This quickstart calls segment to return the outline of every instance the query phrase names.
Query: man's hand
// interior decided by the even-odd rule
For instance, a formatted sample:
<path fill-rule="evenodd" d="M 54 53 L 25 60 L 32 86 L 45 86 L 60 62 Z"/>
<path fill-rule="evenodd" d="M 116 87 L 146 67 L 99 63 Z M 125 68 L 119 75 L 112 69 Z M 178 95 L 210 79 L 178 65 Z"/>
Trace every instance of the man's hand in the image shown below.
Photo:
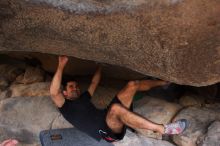
<path fill-rule="evenodd" d="M 66 56 L 59 56 L 59 67 L 65 67 L 65 65 L 66 65 L 68 61 L 68 57 Z"/>

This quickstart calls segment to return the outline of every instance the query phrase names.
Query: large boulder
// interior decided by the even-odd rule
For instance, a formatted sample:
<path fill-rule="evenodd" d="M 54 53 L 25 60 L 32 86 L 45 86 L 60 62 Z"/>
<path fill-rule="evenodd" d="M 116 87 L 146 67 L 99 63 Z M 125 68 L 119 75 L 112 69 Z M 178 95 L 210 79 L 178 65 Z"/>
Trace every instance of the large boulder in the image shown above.
<path fill-rule="evenodd" d="M 89 60 L 118 65 L 128 68 L 141 73 L 177 83 L 198 86 L 210 85 L 219 82 L 220 78 L 219 74 L 220 70 L 219 56 L 220 44 L 220 31 L 219 26 L 220 0 L 211 0 L 207 1 L 201 0 L 156 0 L 146 1 L 142 0 L 136 1 L 103 1 L 87 0 L 83 1 L 73 0 L 53 0 L 0 0 L 0 51 L 15 51 L 36 52 L 54 54 L 61 54 Z"/>
<path fill-rule="evenodd" d="M 150 138 L 145 137 L 140 135 L 138 135 L 128 130 L 127 129 L 126 134 L 122 141 L 116 142 L 113 144 L 116 146 L 175 146 L 167 141 L 159 140 L 158 140 Z"/>
<path fill-rule="evenodd" d="M 27 84 L 29 84 L 39 82 L 43 82 L 45 77 L 45 73 L 44 72 L 41 68 L 37 67 L 33 67 L 29 66 L 30 67 L 27 67 L 24 73 L 20 75 L 16 78 L 16 83 Z"/>
<path fill-rule="evenodd" d="M 39 143 L 39 138 L 38 138 L 40 130 L 50 129 L 52 125 L 53 121 L 59 114 L 59 113 L 49 97 L 19 97 L 15 98 L 10 98 L 0 101 L 0 141 L 7 139 L 12 137 L 17 139 L 21 142 L 25 144 L 28 144 Z"/>
<path fill-rule="evenodd" d="M 9 89 L 11 92 L 10 98 L 11 97 L 18 97 L 22 96 L 25 97 L 30 96 L 28 97 L 44 96 L 50 96 L 49 90 L 50 84 L 50 82 L 36 82 L 38 83 L 28 84 L 29 85 L 23 84 L 12 84 Z"/>
<path fill-rule="evenodd" d="M 174 136 L 173 139 L 175 143 L 179 146 L 197 146 L 197 145 L 206 134 L 206 133 L 208 130 L 207 128 L 214 122 L 212 121 L 220 120 L 220 114 L 219 116 L 220 110 L 220 104 L 214 104 L 212 105 L 207 105 L 207 107 L 197 107 L 195 106 L 186 108 L 180 111 L 174 119 L 174 120 L 183 119 L 187 119 L 188 123 L 188 127 L 182 134 Z M 215 140 L 215 137 L 213 137 L 213 142 L 217 142 Z M 209 136 L 209 132 L 207 136 L 208 138 Z M 212 141 L 208 141 L 211 143 L 212 143 Z"/>
<path fill-rule="evenodd" d="M 153 122 L 160 124 L 166 124 L 170 122 L 176 114 L 181 108 L 181 106 L 177 104 L 168 102 L 164 100 L 146 96 L 134 103 L 134 111 L 140 115 Z M 147 137 L 162 139 L 162 135 L 160 133 L 156 133 L 150 130 L 142 129 L 135 129 L 137 132 Z"/>
<path fill-rule="evenodd" d="M 217 121 L 213 122 L 208 128 L 208 132 L 207 130 L 206 136 L 205 134 L 198 143 L 198 146 L 218 146 L 220 141 L 220 121 Z"/>

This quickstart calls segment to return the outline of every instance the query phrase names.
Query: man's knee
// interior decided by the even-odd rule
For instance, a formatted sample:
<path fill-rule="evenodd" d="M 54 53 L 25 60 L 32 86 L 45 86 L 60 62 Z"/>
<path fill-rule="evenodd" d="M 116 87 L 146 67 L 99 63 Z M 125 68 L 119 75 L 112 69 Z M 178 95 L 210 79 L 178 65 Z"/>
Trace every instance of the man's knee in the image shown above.
<path fill-rule="evenodd" d="M 123 108 L 121 104 L 115 103 L 113 104 L 112 104 L 109 110 L 109 114 L 113 115 L 111 114 L 116 115 L 117 115 L 121 113 L 123 110 Z"/>
<path fill-rule="evenodd" d="M 130 81 L 127 83 L 127 87 L 132 90 L 133 90 L 137 89 L 139 84 L 138 85 L 138 81 Z"/>

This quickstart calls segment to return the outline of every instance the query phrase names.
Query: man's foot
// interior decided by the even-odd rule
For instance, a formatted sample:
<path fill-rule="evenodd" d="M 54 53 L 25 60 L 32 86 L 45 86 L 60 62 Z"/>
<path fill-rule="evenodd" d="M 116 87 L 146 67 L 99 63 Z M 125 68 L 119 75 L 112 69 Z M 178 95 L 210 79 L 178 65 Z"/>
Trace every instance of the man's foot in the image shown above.
<path fill-rule="evenodd" d="M 182 133 L 187 127 L 188 123 L 187 125 L 187 120 L 185 119 L 181 119 L 179 120 L 178 120 L 172 123 L 164 125 L 164 130 L 165 128 L 164 133 L 164 134 L 173 135 Z"/>

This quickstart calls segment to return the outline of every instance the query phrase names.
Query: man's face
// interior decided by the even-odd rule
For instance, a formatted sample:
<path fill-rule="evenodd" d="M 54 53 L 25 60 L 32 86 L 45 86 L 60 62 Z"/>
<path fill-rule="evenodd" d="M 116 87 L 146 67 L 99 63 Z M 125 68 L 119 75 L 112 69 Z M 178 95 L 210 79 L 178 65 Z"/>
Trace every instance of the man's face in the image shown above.
<path fill-rule="evenodd" d="M 67 81 L 66 90 L 63 91 L 63 93 L 67 99 L 74 99 L 79 97 L 80 95 L 80 90 L 78 85 L 77 82 L 73 81 L 69 81 L 68 83 Z"/>

